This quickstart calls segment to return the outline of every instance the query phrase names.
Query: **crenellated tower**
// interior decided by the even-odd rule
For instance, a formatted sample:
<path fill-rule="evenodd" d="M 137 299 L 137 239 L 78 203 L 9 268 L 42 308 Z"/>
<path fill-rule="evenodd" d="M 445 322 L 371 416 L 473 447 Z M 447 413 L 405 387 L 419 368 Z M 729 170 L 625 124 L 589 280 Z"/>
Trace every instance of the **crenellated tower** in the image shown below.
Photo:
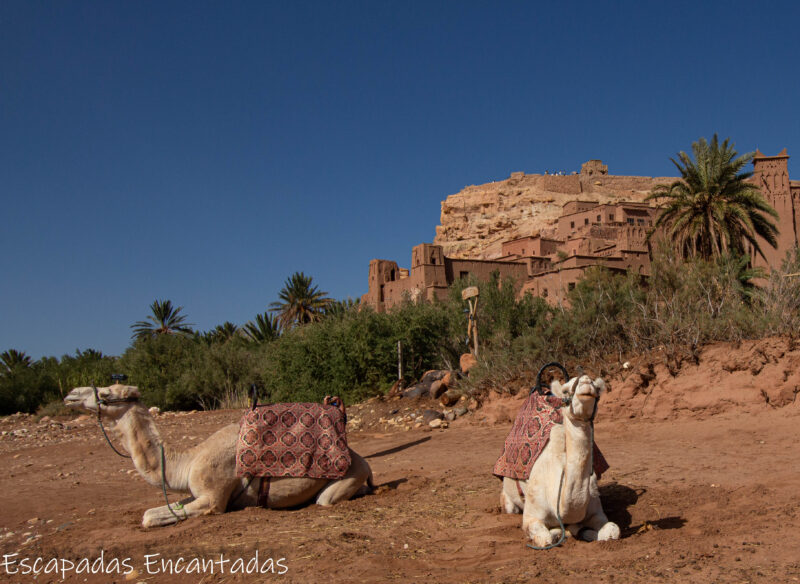
<path fill-rule="evenodd" d="M 793 185 L 789 178 L 788 167 L 789 156 L 785 148 L 775 156 L 767 156 L 757 150 L 753 159 L 753 176 L 751 180 L 760 188 L 762 193 L 771 206 L 778 212 L 779 216 L 776 222 L 779 231 L 777 248 L 773 248 L 765 242 L 759 244 L 766 257 L 766 264 L 762 258 L 753 258 L 754 264 L 758 266 L 776 268 L 780 266 L 788 250 L 799 245 L 798 231 L 800 224 L 800 185 Z"/>

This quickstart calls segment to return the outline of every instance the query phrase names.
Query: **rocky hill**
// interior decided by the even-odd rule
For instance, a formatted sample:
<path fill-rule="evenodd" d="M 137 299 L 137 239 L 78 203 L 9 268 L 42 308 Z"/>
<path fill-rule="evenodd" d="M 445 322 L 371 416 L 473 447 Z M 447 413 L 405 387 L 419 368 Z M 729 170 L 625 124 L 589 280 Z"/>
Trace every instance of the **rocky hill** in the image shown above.
<path fill-rule="evenodd" d="M 657 177 L 621 176 L 607 174 L 607 167 L 596 159 L 583 164 L 580 174 L 564 175 L 527 175 L 522 172 L 514 172 L 508 179 L 475 186 L 468 186 L 458 193 L 448 196 L 442 203 L 440 225 L 436 227 L 435 243 L 443 246 L 445 256 L 474 259 L 492 259 L 500 256 L 502 242 L 547 231 L 561 214 L 563 205 L 572 200 L 594 201 L 601 203 L 628 201 L 642 201 L 655 185 L 673 182 L 675 178 Z"/>

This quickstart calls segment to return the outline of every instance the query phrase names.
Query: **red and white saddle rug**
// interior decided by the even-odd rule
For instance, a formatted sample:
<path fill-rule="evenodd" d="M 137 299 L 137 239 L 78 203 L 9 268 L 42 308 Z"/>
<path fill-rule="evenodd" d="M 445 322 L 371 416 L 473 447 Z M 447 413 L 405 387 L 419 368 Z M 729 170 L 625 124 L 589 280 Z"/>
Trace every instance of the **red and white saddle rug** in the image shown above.
<path fill-rule="evenodd" d="M 241 420 L 236 452 L 236 466 L 237 476 L 271 477 L 299 477 L 339 479 L 345 475 L 351 464 L 351 458 L 346 439 L 346 421 L 344 412 L 338 407 L 316 403 L 280 403 L 260 406 L 246 412 Z"/>
<path fill-rule="evenodd" d="M 518 480 L 528 480 L 532 467 L 546 445 L 553 425 L 563 423 L 563 416 L 560 408 L 563 402 L 560 398 L 550 395 L 544 396 L 534 391 L 526 400 L 519 412 L 504 445 L 504 449 L 493 470 L 493 474 L 499 477 L 507 477 Z M 600 451 L 593 443 L 593 455 L 594 471 L 598 479 L 610 467 Z"/>

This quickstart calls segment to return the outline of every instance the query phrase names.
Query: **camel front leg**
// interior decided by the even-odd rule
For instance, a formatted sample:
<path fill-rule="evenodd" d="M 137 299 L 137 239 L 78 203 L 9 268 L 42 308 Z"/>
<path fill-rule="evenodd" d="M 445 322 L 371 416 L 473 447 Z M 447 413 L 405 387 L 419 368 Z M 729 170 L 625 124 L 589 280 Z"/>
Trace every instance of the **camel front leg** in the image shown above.
<path fill-rule="evenodd" d="M 182 500 L 178 503 L 171 503 L 169 509 L 166 505 L 149 509 L 144 513 L 142 525 L 146 528 L 170 525 L 189 518 L 210 513 L 213 509 L 209 499 L 205 497 L 196 498 L 189 497 Z"/>
<path fill-rule="evenodd" d="M 620 535 L 620 528 L 614 523 L 609 521 L 604 512 L 598 495 L 592 497 L 587 512 L 587 516 L 583 523 L 584 529 L 581 530 L 580 535 L 581 539 L 588 541 L 606 541 L 619 539 Z"/>
<path fill-rule="evenodd" d="M 547 513 L 541 513 L 529 500 L 527 496 L 524 505 L 523 514 L 522 529 L 532 541 L 534 546 L 543 547 L 550 545 L 555 541 L 554 535 L 546 525 L 544 517 Z"/>

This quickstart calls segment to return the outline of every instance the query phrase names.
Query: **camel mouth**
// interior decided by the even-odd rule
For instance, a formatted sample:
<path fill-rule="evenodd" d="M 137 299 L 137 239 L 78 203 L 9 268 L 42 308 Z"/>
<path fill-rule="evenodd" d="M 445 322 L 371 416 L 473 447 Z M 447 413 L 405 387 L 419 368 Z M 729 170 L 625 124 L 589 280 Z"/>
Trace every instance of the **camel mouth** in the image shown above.
<path fill-rule="evenodd" d="M 84 401 L 78 396 L 73 395 L 69 393 L 63 400 L 63 402 L 66 407 L 77 408 L 82 408 L 84 405 Z"/>

